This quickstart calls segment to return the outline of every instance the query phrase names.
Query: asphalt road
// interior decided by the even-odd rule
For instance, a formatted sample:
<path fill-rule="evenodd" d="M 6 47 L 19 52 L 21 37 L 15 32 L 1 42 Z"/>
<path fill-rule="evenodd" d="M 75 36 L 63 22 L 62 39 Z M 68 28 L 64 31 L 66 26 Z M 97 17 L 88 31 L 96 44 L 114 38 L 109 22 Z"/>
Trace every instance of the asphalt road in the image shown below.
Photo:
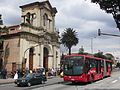
<path fill-rule="evenodd" d="M 30 87 L 17 87 L 14 83 L 10 84 L 6 84 L 0 85 L 0 90 L 120 90 L 120 70 L 116 70 L 116 71 L 112 73 L 111 77 L 104 78 L 103 80 L 100 80 L 92 83 L 84 84 L 83 83 L 73 84 L 71 82 L 63 83 L 58 83 L 46 85 L 48 84 L 46 81 L 46 84 L 35 85 Z M 57 77 L 55 80 L 57 81 Z"/>
<path fill-rule="evenodd" d="M 101 80 L 91 83 L 85 84 L 82 83 L 76 84 L 69 83 L 57 84 L 49 86 L 43 87 L 32 89 L 33 90 L 120 90 L 120 71 L 115 71 L 117 72 L 113 72 L 111 76 L 112 77 L 103 78 L 105 79 Z"/>

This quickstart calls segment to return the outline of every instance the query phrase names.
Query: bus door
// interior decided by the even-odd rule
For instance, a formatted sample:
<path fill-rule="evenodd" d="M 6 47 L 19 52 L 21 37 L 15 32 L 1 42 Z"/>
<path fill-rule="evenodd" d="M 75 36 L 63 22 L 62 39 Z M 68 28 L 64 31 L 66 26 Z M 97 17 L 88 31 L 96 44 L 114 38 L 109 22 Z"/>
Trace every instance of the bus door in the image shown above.
<path fill-rule="evenodd" d="M 90 68 L 90 62 L 89 58 L 86 58 L 85 63 L 84 70 L 87 74 L 89 72 Z"/>
<path fill-rule="evenodd" d="M 95 70 L 95 64 L 96 66 L 95 61 L 93 58 L 87 58 L 86 61 L 86 65 L 87 73 L 91 68 L 91 70 Z"/>
<path fill-rule="evenodd" d="M 107 68 L 106 61 L 104 59 L 104 74 L 102 75 L 106 76 Z"/>
<path fill-rule="evenodd" d="M 100 74 L 102 70 L 101 61 L 102 60 L 96 60 L 96 73 L 99 74 Z"/>
<path fill-rule="evenodd" d="M 106 73 L 109 73 L 110 76 L 112 69 L 111 65 L 112 67 L 111 63 L 112 65 L 112 63 L 108 61 L 106 61 Z"/>

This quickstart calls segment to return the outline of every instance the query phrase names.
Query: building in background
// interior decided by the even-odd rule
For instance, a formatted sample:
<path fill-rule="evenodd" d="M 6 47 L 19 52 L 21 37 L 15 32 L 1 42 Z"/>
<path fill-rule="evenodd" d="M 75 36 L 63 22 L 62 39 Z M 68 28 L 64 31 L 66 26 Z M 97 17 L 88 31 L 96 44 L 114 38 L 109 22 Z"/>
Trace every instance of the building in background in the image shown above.
<path fill-rule="evenodd" d="M 25 70 L 25 68 L 29 68 L 27 69 L 32 70 L 38 67 L 44 67 L 47 71 L 49 68 L 53 68 L 55 69 L 60 68 L 60 49 L 59 34 L 55 29 L 55 16 L 57 12 L 56 8 L 51 6 L 50 2 L 47 0 L 48 1 L 36 2 L 35 2 L 21 6 L 20 6 L 22 13 L 22 17 L 21 15 L 22 21 L 20 25 L 9 26 L 9 31 L 7 34 L 5 33 L 1 36 L 4 40 L 3 46 L 3 50 L 4 54 L 2 58 L 3 60 L 2 65 L 6 68 L 8 72 L 13 72 L 19 69 Z"/>

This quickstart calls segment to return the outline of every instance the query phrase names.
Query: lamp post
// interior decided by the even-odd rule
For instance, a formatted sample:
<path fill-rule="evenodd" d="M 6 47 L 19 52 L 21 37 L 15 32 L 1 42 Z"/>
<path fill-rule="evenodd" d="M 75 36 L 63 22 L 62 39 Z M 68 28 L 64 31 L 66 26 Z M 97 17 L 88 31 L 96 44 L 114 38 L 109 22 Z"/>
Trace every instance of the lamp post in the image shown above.
<path fill-rule="evenodd" d="M 22 63 L 22 72 L 24 68 L 24 64 L 26 63 L 26 60 L 25 55 L 27 51 L 31 48 L 34 48 L 40 45 L 35 45 L 37 46 L 34 46 L 27 48 L 24 52 Z"/>
<path fill-rule="evenodd" d="M 93 39 L 97 37 L 92 37 L 91 40 L 91 52 L 93 55 Z"/>

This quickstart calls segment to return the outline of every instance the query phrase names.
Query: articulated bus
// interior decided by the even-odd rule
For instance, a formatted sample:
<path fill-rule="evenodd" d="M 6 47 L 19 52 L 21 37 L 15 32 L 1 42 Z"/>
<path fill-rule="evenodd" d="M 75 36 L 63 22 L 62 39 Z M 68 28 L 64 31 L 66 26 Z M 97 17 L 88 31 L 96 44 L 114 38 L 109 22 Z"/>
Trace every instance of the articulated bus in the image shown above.
<path fill-rule="evenodd" d="M 72 54 L 70 55 L 66 55 L 64 58 L 63 73 L 64 71 L 64 81 L 69 81 L 73 83 L 80 82 L 92 82 L 100 79 L 104 79 L 103 78 L 111 75 L 112 67 L 112 62 L 111 60 L 107 60 L 102 58 L 98 58 L 93 56 L 87 55 L 76 54 Z"/>

